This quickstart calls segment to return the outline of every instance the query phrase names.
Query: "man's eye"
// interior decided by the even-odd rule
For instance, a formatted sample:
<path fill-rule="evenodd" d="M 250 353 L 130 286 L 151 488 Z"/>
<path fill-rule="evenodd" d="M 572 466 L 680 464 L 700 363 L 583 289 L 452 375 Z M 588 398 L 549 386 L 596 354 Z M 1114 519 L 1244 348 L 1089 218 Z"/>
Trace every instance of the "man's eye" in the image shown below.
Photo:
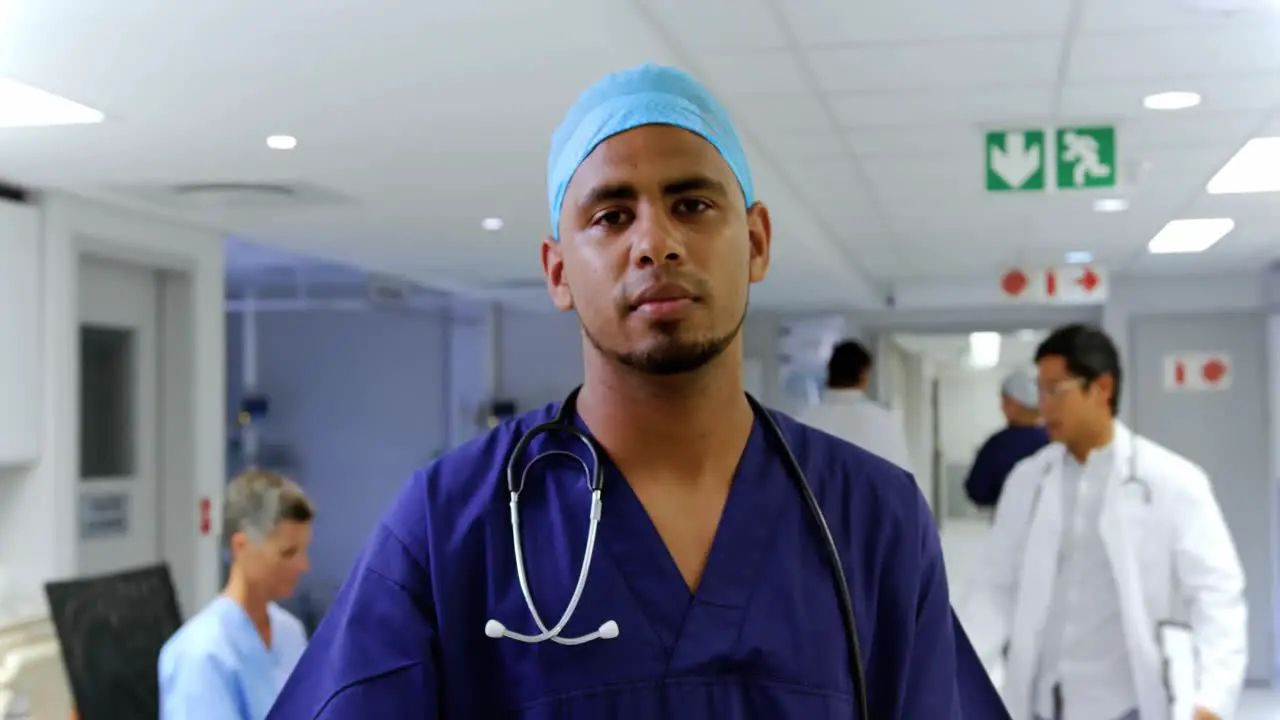
<path fill-rule="evenodd" d="M 597 217 L 596 223 L 611 226 L 615 226 L 620 225 L 626 222 L 628 214 L 621 210 L 612 210 L 602 213 Z"/>
<path fill-rule="evenodd" d="M 677 201 L 675 209 L 677 213 L 685 214 L 689 214 L 701 212 L 710 208 L 709 204 L 700 199 L 694 198 L 687 198 Z"/>

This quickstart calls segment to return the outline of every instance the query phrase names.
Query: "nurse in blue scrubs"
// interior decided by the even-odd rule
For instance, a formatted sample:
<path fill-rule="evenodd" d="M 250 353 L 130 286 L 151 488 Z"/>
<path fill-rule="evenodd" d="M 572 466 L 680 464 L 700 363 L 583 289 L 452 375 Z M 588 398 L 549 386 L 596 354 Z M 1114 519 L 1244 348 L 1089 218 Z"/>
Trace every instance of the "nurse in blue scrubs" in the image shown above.
<path fill-rule="evenodd" d="M 988 511 L 994 511 L 1007 478 L 1016 464 L 1034 454 L 1050 443 L 1040 415 L 1039 398 L 1035 367 L 1018 368 L 1005 377 L 1001 387 L 1001 408 L 1008 424 L 989 438 L 979 450 L 965 483 L 966 494 L 978 508 Z"/>
<path fill-rule="evenodd" d="M 157 665 L 161 703 L 159 720 L 263 720 L 308 643 L 303 624 L 275 602 L 291 596 L 301 576 L 307 571 L 313 507 L 301 489 L 289 479 L 270 471 L 250 470 L 235 478 L 226 488 L 223 506 L 223 534 L 232 556 L 228 584 L 222 593 L 183 625 L 164 645 Z"/>
<path fill-rule="evenodd" d="M 770 212 L 757 200 L 743 147 L 724 108 L 698 83 L 678 69 L 646 65 L 604 78 L 580 97 L 553 138 L 547 173 L 552 235 L 541 243 L 541 260 L 552 302 L 581 321 L 585 374 L 580 393 L 497 427 L 412 476 L 379 525 L 271 714 L 273 720 L 396 718 L 626 720 L 759 718 L 765 720 L 1003 718 L 1007 716 L 951 612 L 938 534 L 925 501 L 908 473 L 846 442 L 750 404 L 743 390 L 743 329 L 750 287 L 767 276 L 772 241 Z M 578 457 L 595 467 L 579 439 L 564 433 L 539 435 L 515 461 L 523 563 L 517 563 L 506 464 L 526 432 L 561 415 L 599 447 L 603 484 L 598 509 Z M 836 577 L 847 581 L 855 614 L 868 712 L 860 712 Z M 796 482 L 787 452 L 803 470 L 843 561 L 837 576 L 822 532 Z M 553 641 L 527 642 L 509 636 L 555 626 L 570 605 L 574 610 Z M 589 536 L 596 541 L 580 596 L 574 598 Z"/>

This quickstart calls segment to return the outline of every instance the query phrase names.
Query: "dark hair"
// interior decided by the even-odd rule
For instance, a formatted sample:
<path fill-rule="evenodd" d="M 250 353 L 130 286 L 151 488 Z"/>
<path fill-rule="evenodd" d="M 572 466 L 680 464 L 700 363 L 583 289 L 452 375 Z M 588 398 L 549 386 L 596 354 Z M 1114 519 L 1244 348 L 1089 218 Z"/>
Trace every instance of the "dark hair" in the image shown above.
<path fill-rule="evenodd" d="M 1113 391 L 1110 403 L 1112 414 L 1117 416 L 1122 384 L 1122 374 L 1118 350 L 1109 336 L 1099 328 L 1085 324 L 1072 324 L 1054 330 L 1039 346 L 1035 355 L 1036 362 L 1051 356 L 1063 357 L 1070 374 L 1084 380 L 1087 386 L 1103 375 L 1110 375 L 1113 380 Z"/>
<path fill-rule="evenodd" d="M 872 358 L 870 354 L 862 344 L 853 340 L 846 340 L 836 345 L 833 350 L 828 363 L 828 371 L 827 382 L 829 388 L 850 388 L 857 387 L 861 382 L 864 375 L 870 368 L 872 364 Z"/>

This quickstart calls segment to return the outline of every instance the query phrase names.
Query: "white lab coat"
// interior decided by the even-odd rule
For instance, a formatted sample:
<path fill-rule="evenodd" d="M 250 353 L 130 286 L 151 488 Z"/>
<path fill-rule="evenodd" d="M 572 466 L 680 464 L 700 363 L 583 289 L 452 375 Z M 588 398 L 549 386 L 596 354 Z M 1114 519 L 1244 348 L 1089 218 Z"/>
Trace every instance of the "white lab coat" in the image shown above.
<path fill-rule="evenodd" d="M 1190 720 L 1190 707 L 1200 705 L 1225 719 L 1234 717 L 1247 663 L 1247 610 L 1243 595 L 1245 579 L 1235 547 L 1215 499 L 1208 476 L 1194 463 L 1115 423 L 1113 465 L 1100 520 L 1100 533 L 1117 587 L 1141 720 Z M 1057 573 L 1057 559 L 1062 538 L 1062 471 L 1066 450 L 1056 442 L 1018 464 L 1009 476 L 997 508 L 984 569 L 966 604 L 967 629 L 993 676 L 1003 675 L 1002 694 L 1014 720 L 1032 720 L 1042 639 Z M 1157 639 L 1157 625 L 1166 622 L 1189 624 L 1195 650 L 1195 687 L 1166 688 L 1163 654 Z M 1187 700 L 1171 709 L 1171 694 Z"/>
<path fill-rule="evenodd" d="M 830 390 L 825 390 L 821 404 L 803 411 L 799 418 L 801 422 L 863 448 L 910 472 L 910 455 L 906 439 L 903 420 L 900 414 L 873 401 L 860 390 Z"/>

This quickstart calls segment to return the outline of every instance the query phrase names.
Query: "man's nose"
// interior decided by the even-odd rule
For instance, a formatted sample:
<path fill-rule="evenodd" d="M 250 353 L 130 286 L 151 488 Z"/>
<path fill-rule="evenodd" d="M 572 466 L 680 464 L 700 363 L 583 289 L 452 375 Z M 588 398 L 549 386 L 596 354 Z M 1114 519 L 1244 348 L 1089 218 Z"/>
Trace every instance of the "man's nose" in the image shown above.
<path fill-rule="evenodd" d="M 634 261 L 637 266 L 647 267 L 679 263 L 685 257 L 686 241 L 684 229 L 664 210 L 651 210 L 640 214 L 632 228 L 634 235 L 632 247 Z"/>

